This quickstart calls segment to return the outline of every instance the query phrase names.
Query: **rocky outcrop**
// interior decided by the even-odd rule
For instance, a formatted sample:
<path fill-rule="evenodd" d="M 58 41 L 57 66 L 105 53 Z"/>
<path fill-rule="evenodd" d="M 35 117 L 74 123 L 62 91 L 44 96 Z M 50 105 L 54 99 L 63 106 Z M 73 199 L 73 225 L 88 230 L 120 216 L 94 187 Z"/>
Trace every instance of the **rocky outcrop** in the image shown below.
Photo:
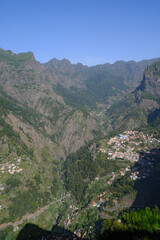
<path fill-rule="evenodd" d="M 160 98 L 160 61 L 159 61 L 154 64 L 150 66 L 148 66 L 144 73 L 143 77 L 143 81 L 141 83 L 138 89 L 144 92 L 149 92 L 154 95 L 154 97 Z"/>
<path fill-rule="evenodd" d="M 160 61 L 159 61 L 149 66 L 148 66 L 144 73 L 142 82 L 141 83 L 139 87 L 134 91 L 136 103 L 140 106 L 144 108 L 152 109 L 153 108 L 159 108 L 160 90 Z"/>
<path fill-rule="evenodd" d="M 143 75 L 143 79 L 141 83 L 132 94 L 131 94 L 119 103 L 116 104 L 110 107 L 108 111 L 107 116 L 109 116 L 109 122 L 110 122 L 113 129 L 134 129 L 147 126 L 147 124 L 151 124 L 152 120 L 150 119 L 155 120 L 155 112 L 158 112 L 157 118 L 159 116 L 160 102 L 160 61 L 157 61 L 157 62 L 151 65 L 146 68 Z M 150 116 L 152 116 L 153 114 L 154 118 Z"/>

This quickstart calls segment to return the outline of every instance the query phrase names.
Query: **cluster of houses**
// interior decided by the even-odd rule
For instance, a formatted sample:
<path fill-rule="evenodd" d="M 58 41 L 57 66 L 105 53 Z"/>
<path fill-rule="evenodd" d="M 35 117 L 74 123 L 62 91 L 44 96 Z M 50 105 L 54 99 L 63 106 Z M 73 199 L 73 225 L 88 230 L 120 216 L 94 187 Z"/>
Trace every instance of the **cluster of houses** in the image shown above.
<path fill-rule="evenodd" d="M 19 164 L 20 166 L 21 162 L 21 158 L 17 158 L 19 159 L 13 159 L 15 160 L 14 162 L 16 163 L 12 163 L 11 161 L 3 163 L 0 164 L 0 173 L 3 174 L 8 173 L 12 175 L 15 173 L 19 173 L 24 169 L 20 168 Z M 0 191 L 4 190 L 4 188 L 3 184 L 0 184 Z M 2 209 L 2 205 L 0 205 L 0 210 Z"/>
<path fill-rule="evenodd" d="M 106 198 L 106 192 L 101 193 L 99 196 L 98 194 L 99 202 L 100 204 L 99 204 L 93 201 L 92 204 L 93 207 L 100 207 L 100 206 L 101 203 L 105 201 L 109 201 L 109 198 Z"/>
<path fill-rule="evenodd" d="M 132 138 L 130 138 L 132 135 L 131 136 L 126 134 L 125 135 L 121 134 L 120 135 L 115 137 L 111 138 L 108 142 L 109 149 L 104 149 L 100 148 L 99 151 L 105 153 L 109 154 L 108 155 L 107 159 L 112 160 L 118 159 L 131 160 L 129 161 L 134 162 L 138 161 L 139 157 L 139 154 L 133 151 L 135 149 L 132 147 L 128 146 L 127 147 L 125 143 L 129 141 Z M 138 144 L 137 142 L 136 144 Z"/>
<path fill-rule="evenodd" d="M 154 157 L 155 154 L 157 154 L 158 149 L 151 150 L 155 144 L 160 144 L 160 140 L 158 140 L 152 136 L 146 135 L 145 136 L 142 132 L 134 131 L 126 131 L 118 136 L 109 139 L 107 143 L 108 147 L 107 149 L 101 148 L 100 147 L 99 151 L 107 154 L 107 159 L 111 160 L 118 159 L 130 160 L 132 163 L 137 162 L 138 164 L 137 166 L 132 168 L 131 170 L 129 166 L 127 166 L 125 170 L 121 171 L 120 170 L 120 175 L 123 176 L 125 175 L 127 171 L 131 171 L 131 175 L 130 176 L 132 180 L 135 180 L 148 177 L 150 172 L 150 168 L 153 167 Z M 138 153 L 133 149 L 143 143 L 143 148 L 142 145 L 141 145 L 139 149 L 139 153 Z M 115 177 L 114 173 L 112 177 L 107 183 L 107 184 L 111 184 Z M 141 150 L 143 150 L 143 153 L 140 151 Z"/>
<path fill-rule="evenodd" d="M 150 161 L 152 160 L 145 159 L 145 162 L 144 160 L 140 160 L 139 162 L 139 166 L 133 167 L 132 170 L 130 177 L 133 181 L 134 180 L 145 178 L 149 176 L 151 169 L 149 168 L 153 167 L 153 162 Z"/>
<path fill-rule="evenodd" d="M 112 172 L 112 176 L 107 182 L 108 185 L 112 184 L 112 183 L 116 176 L 118 176 L 120 173 L 121 176 L 125 176 L 125 175 L 128 171 L 132 171 L 131 170 L 130 166 L 128 166 L 124 169 L 119 171 L 120 172 L 116 174 L 115 172 Z"/>
<path fill-rule="evenodd" d="M 113 171 L 112 173 L 112 177 L 110 178 L 111 179 L 107 181 L 107 184 L 110 185 L 113 181 L 115 179 L 116 175 Z"/>
<path fill-rule="evenodd" d="M 134 131 L 125 131 L 124 133 L 109 139 L 109 140 L 107 143 L 108 147 L 107 149 L 101 148 L 100 147 L 99 152 L 102 152 L 107 154 L 108 155 L 107 158 L 108 160 L 112 160 L 119 159 L 128 160 L 132 162 L 138 162 L 140 157 L 139 153 L 135 152 L 134 150 L 134 146 L 139 146 L 140 144 L 144 144 L 144 149 L 147 150 L 150 145 L 153 144 L 159 144 L 160 142 L 160 140 L 158 140 L 150 136 L 145 136 L 142 132 Z"/>
<path fill-rule="evenodd" d="M 11 161 L 4 163 L 0 164 L 0 173 L 10 173 L 12 175 L 15 173 L 19 173 L 24 169 L 20 168 L 19 164 L 20 166 L 21 162 L 21 158 L 16 159 L 18 160 L 15 159 L 14 163 Z"/>
<path fill-rule="evenodd" d="M 74 233 L 70 233 L 67 237 L 65 233 L 60 236 L 53 238 L 54 239 L 60 240 L 65 239 L 65 240 L 68 239 L 78 240 L 79 239 L 85 239 L 86 237 L 86 236 L 90 235 L 92 227 L 91 225 L 89 229 L 90 230 L 84 232 L 82 228 L 79 229 L 74 231 Z M 69 207 L 71 210 L 67 215 L 66 221 L 65 223 L 65 227 L 69 225 L 72 221 L 73 219 L 71 218 L 73 218 L 79 214 L 79 208 L 74 205 L 73 206 L 73 202 Z"/>
<path fill-rule="evenodd" d="M 154 144 L 160 144 L 160 140 L 153 138 L 153 136 L 144 135 L 142 132 L 134 131 L 125 131 L 124 133 L 112 138 L 110 138 L 106 145 L 108 147 L 98 149 L 99 152 L 105 153 L 108 160 L 128 160 L 132 163 L 136 163 L 133 167 L 129 166 L 130 164 L 122 169 L 116 172 L 112 172 L 112 174 L 109 180 L 107 180 L 106 184 L 111 185 L 114 180 L 117 176 L 125 176 L 126 172 L 130 172 L 130 179 L 135 180 L 145 178 L 149 175 L 151 170 L 150 168 L 154 166 L 154 156 L 153 158 L 154 152 L 150 155 L 151 150 Z M 119 199 L 118 197 L 110 198 L 111 192 L 109 195 L 103 192 L 98 195 L 98 200 L 92 202 L 91 206 L 99 208 L 103 202 L 107 202 L 111 199 L 116 205 Z M 79 214 L 78 209 L 76 209 L 74 205 L 69 205 L 72 210 L 67 216 L 66 226 L 71 223 L 73 217 Z M 82 235 L 81 229 L 76 231 L 75 231 L 73 235 L 73 239 L 83 239 L 86 234 Z M 96 177 L 95 180 L 98 181 L 100 177 Z M 58 239 L 63 239 L 62 237 Z M 140 151 L 143 150 L 143 153 Z"/>
<path fill-rule="evenodd" d="M 101 203 L 106 202 L 107 202 L 111 199 L 108 197 L 106 199 L 106 192 L 104 192 L 98 196 L 99 198 L 99 203 L 94 202 L 93 200 L 92 205 L 94 207 L 95 207 L 99 208 L 101 204 Z M 117 197 L 115 197 L 115 198 L 111 200 L 115 203 L 117 203 L 117 202 L 119 198 Z M 112 195 L 112 193 L 109 194 Z"/>
<path fill-rule="evenodd" d="M 130 178 L 133 180 L 142 179 L 140 178 L 145 178 L 150 175 L 148 174 L 150 173 L 146 173 L 142 174 L 138 171 L 134 172 L 132 172 Z M 149 171 L 149 170 L 148 169 L 148 171 Z"/>
<path fill-rule="evenodd" d="M 58 236 L 54 238 L 54 237 L 50 239 L 57 240 L 68 240 L 73 239 L 71 240 L 85 239 L 86 235 L 87 235 L 87 231 L 84 232 L 84 234 L 82 234 L 81 229 L 79 230 L 74 231 L 73 235 L 71 232 L 69 236 L 66 236 L 66 234 L 62 234 L 61 236 Z"/>
<path fill-rule="evenodd" d="M 100 204 L 97 203 L 93 201 L 92 206 L 95 207 L 100 207 Z"/>
<path fill-rule="evenodd" d="M 68 213 L 66 222 L 66 226 L 70 224 L 73 217 L 77 216 L 79 213 L 78 209 L 80 209 L 76 207 L 72 204 L 73 205 L 70 205 L 71 210 L 72 209 L 70 213 Z"/>

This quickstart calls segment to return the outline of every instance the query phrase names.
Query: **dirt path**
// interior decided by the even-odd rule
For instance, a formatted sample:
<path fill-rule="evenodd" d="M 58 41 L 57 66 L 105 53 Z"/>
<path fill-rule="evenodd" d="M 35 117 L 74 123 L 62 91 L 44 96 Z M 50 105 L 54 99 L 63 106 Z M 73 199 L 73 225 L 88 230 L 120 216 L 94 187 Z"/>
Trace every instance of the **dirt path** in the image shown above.
<path fill-rule="evenodd" d="M 11 222 L 5 223 L 0 225 L 0 230 L 1 230 L 7 227 L 8 226 L 12 226 L 14 227 L 21 224 L 26 220 L 31 219 L 37 216 L 38 216 L 46 210 L 52 205 L 56 204 L 56 203 L 61 201 L 61 199 L 54 201 L 38 210 L 34 213 L 32 214 L 28 214 L 22 217 L 22 219 L 18 221 L 13 223 Z"/>

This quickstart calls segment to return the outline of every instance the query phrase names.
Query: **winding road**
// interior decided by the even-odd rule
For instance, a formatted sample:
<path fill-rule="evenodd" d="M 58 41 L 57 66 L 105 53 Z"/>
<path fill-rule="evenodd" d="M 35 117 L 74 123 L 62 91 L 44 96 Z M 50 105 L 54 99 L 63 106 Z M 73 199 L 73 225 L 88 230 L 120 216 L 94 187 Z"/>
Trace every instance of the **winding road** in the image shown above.
<path fill-rule="evenodd" d="M 55 201 L 50 203 L 50 204 L 47 205 L 38 210 L 34 213 L 32 214 L 28 214 L 22 217 L 22 219 L 18 221 L 13 223 L 11 222 L 5 223 L 0 225 L 0 230 L 1 230 L 9 226 L 13 226 L 13 227 L 17 226 L 21 224 L 26 220 L 31 219 L 38 216 L 44 212 L 46 210 L 52 205 L 57 204 L 55 203 L 60 202 L 62 201 L 62 197 L 61 199 Z"/>

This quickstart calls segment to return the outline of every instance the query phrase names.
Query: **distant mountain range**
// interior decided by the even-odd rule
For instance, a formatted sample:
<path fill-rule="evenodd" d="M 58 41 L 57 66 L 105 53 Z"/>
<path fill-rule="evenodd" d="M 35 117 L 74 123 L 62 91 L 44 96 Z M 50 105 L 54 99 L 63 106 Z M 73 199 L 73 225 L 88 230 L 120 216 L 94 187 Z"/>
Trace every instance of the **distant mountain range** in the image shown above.
<path fill-rule="evenodd" d="M 125 110 L 120 111 L 127 105 L 131 113 L 130 98 L 135 98 L 134 104 L 137 112 L 139 107 L 145 106 L 143 111 L 145 112 L 147 107 L 158 107 L 157 100 L 147 99 L 146 93 L 149 93 L 155 86 L 153 81 L 151 87 L 149 81 L 153 66 L 146 68 L 148 66 L 157 61 L 157 59 L 146 60 L 138 62 L 130 61 L 131 62 L 118 61 L 112 64 L 97 65 L 93 67 L 88 67 L 81 64 L 71 64 L 69 60 L 64 59 L 60 61 L 54 58 L 45 64 L 41 64 L 35 60 L 33 53 L 30 52 L 26 53 L 15 54 L 10 51 L 5 51 L 0 48 L 0 93 L 3 109 L 1 116 L 4 121 L 12 126 L 15 131 L 19 133 L 26 145 L 31 147 L 31 145 L 25 137 L 27 133 L 33 140 L 32 147 L 36 149 L 37 149 L 36 143 L 40 151 L 46 141 L 46 146 L 51 146 L 55 156 L 60 157 L 64 157 L 69 153 L 75 151 L 86 142 L 94 138 L 98 131 L 100 134 L 104 129 L 121 127 L 125 122 L 125 118 L 120 124 L 117 124 L 119 118 L 121 119 L 123 114 L 125 114 Z M 150 96 L 158 98 L 158 88 L 151 92 Z M 136 127 L 138 123 L 137 120 L 135 126 L 130 123 L 131 119 L 126 126 L 131 127 Z M 22 127 L 23 131 L 19 131 L 19 127 Z M 134 94 L 129 94 L 135 90 Z M 133 116 L 135 110 L 131 112 Z M 146 122 L 142 121 L 143 125 Z"/>

